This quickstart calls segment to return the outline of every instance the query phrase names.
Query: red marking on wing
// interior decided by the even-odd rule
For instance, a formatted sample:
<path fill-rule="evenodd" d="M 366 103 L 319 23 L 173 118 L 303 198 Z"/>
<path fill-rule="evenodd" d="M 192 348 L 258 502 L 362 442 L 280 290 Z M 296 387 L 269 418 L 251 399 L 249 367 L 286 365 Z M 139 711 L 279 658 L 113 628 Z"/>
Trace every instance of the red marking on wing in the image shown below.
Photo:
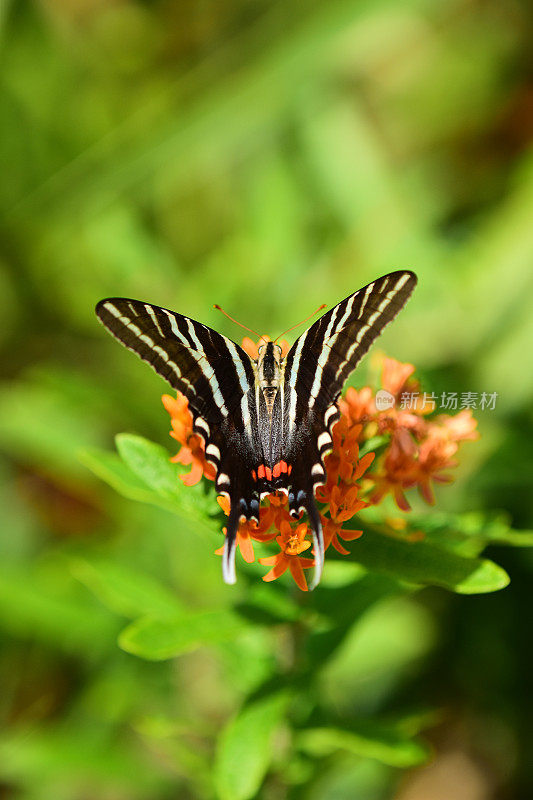
<path fill-rule="evenodd" d="M 273 481 L 273 478 L 278 478 L 282 473 L 286 473 L 290 474 L 292 467 L 290 464 L 289 467 L 285 461 L 281 460 L 275 464 L 273 468 L 271 468 L 262 464 L 257 468 L 257 478 L 256 477 L 255 471 L 252 471 L 252 475 L 255 480 L 258 478 L 264 478 L 269 481 Z"/>
<path fill-rule="evenodd" d="M 275 478 L 279 477 L 281 473 L 287 473 L 288 469 L 287 463 L 281 459 L 274 467 L 272 471 L 272 473 Z"/>
<path fill-rule="evenodd" d="M 257 482 L 257 476 L 256 471 L 252 469 L 252 477 L 255 483 L 256 480 Z"/>

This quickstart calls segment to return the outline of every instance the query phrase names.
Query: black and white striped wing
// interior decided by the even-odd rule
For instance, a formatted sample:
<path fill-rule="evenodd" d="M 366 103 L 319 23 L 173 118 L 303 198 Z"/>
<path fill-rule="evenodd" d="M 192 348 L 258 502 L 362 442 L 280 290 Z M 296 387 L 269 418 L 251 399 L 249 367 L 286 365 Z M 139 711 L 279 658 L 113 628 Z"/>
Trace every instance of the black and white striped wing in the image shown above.
<path fill-rule="evenodd" d="M 332 448 L 331 428 L 340 416 L 336 403 L 346 380 L 377 337 L 405 305 L 417 282 L 415 274 L 408 271 L 397 271 L 382 277 L 359 290 L 334 307 L 302 334 L 287 354 L 285 365 L 284 413 L 283 426 L 284 456 L 287 462 L 293 465 L 289 501 L 296 512 L 304 509 L 309 515 L 314 529 L 316 566 L 315 586 L 320 576 L 323 560 L 323 545 L 320 521 L 313 500 L 315 487 L 325 480 L 324 455 Z"/>
<path fill-rule="evenodd" d="M 417 283 L 416 275 L 409 271 L 397 271 L 379 278 L 348 297 L 325 314 L 299 338 L 288 353 L 286 361 L 286 379 L 292 392 L 291 400 L 295 418 L 305 413 L 306 408 L 324 411 L 337 400 L 345 382 L 375 340 L 405 305 Z"/>
<path fill-rule="evenodd" d="M 96 314 L 105 327 L 123 344 L 152 366 L 154 370 L 172 386 L 188 398 L 191 410 L 208 422 L 219 423 L 234 411 L 244 394 L 254 387 L 254 375 L 250 358 L 238 345 L 210 328 L 187 317 L 152 304 L 125 298 L 109 298 L 99 302 L 96 307 Z"/>
<path fill-rule="evenodd" d="M 158 306 L 127 298 L 109 298 L 99 302 L 96 307 L 96 315 L 114 337 L 145 361 L 174 388 L 187 396 L 193 417 L 193 429 L 205 439 L 206 458 L 215 466 L 217 491 L 230 497 L 231 511 L 228 523 L 223 566 L 225 582 L 234 582 L 234 552 L 236 531 L 241 517 L 259 519 L 259 497 L 251 476 L 261 450 L 255 401 L 255 375 L 251 360 L 240 346 L 208 327 L 187 317 Z"/>

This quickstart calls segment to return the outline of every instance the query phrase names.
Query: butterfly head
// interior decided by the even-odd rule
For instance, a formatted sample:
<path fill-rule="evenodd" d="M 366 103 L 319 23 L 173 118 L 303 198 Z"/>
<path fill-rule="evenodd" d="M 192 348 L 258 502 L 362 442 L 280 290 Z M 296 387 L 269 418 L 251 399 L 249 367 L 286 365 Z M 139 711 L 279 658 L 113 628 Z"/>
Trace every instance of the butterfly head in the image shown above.
<path fill-rule="evenodd" d="M 260 384 L 263 388 L 272 387 L 278 388 L 281 374 L 282 349 L 281 346 L 271 341 L 267 341 L 258 347 L 258 356 L 257 366 Z"/>

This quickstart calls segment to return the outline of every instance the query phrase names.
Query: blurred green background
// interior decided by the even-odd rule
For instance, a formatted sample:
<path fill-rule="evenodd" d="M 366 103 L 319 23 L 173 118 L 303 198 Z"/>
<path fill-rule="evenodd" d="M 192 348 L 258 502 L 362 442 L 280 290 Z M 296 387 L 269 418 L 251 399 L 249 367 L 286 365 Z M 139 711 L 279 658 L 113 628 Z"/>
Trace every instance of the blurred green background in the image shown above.
<path fill-rule="evenodd" d="M 388 355 L 413 362 L 431 391 L 498 392 L 496 410 L 477 413 L 482 440 L 464 446 L 455 486 L 438 492 L 438 508 L 450 511 L 501 511 L 519 529 L 531 527 L 533 344 L 533 115 L 532 8 L 527 2 L 304 0 L 300 2 L 72 0 L 0 3 L 0 302 L 2 365 L 0 432 L 2 512 L 0 599 L 0 797 L 30 800 L 117 800 L 230 797 L 209 776 L 217 735 L 243 698 L 292 653 L 283 628 L 250 628 L 242 640 L 156 663 L 120 650 L 116 636 L 136 609 L 95 589 L 84 565 L 103 556 L 149 595 L 156 580 L 190 609 L 216 608 L 243 599 L 247 584 L 223 587 L 213 541 L 179 529 L 169 512 L 121 498 L 89 472 L 78 457 L 83 447 L 112 447 L 114 433 L 130 430 L 173 450 L 160 379 L 109 338 L 94 318 L 94 302 L 105 296 L 131 296 L 173 308 L 240 340 L 240 332 L 211 307 L 216 302 L 250 326 L 274 336 L 324 302 L 331 305 L 387 270 L 413 268 L 421 281 L 407 309 L 379 342 Z M 526 623 L 533 567 L 531 551 L 492 548 L 488 553 L 510 572 L 511 587 L 492 595 L 458 596 L 436 589 L 362 608 L 340 652 L 323 667 L 319 683 L 326 707 L 353 718 L 432 710 L 425 736 L 436 752 L 430 767 L 407 770 L 393 760 L 335 751 L 313 772 L 313 760 L 293 753 L 283 734 L 274 741 L 274 770 L 256 796 L 266 798 L 397 800 L 503 800 L 532 797 L 530 628 Z M 355 375 L 355 386 L 364 384 L 367 366 Z M 269 584 L 265 605 L 281 590 Z"/>

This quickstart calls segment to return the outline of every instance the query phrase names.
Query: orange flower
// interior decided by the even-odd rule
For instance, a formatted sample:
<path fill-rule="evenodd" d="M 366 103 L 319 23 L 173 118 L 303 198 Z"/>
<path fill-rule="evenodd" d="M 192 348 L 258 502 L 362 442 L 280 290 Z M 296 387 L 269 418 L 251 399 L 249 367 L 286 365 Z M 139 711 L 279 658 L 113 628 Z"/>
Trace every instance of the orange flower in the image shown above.
<path fill-rule="evenodd" d="M 477 423 L 470 409 L 463 409 L 458 414 L 453 417 L 448 415 L 440 415 L 438 419 L 441 425 L 445 428 L 450 439 L 457 442 L 469 440 L 474 440 L 479 439 L 479 433 L 476 429 Z"/>
<path fill-rule="evenodd" d="M 403 363 L 391 358 L 383 357 L 383 364 L 381 382 L 382 388 L 389 392 L 397 398 L 399 398 L 403 392 L 412 392 L 417 390 L 419 386 L 418 382 L 414 380 L 408 381 L 415 371 L 415 366 L 409 363 Z"/>
<path fill-rule="evenodd" d="M 325 550 L 331 545 L 340 553 L 344 555 L 349 555 L 350 551 L 343 547 L 339 541 L 339 537 L 346 541 L 352 541 L 362 536 L 363 530 L 351 530 L 343 529 L 341 523 L 336 522 L 321 515 L 322 517 L 324 538 Z"/>
<path fill-rule="evenodd" d="M 277 579 L 289 568 L 292 575 L 299 588 L 304 591 L 308 590 L 306 579 L 303 570 L 314 566 L 314 559 L 302 558 L 300 554 L 311 547 L 311 542 L 306 539 L 308 528 L 307 523 L 300 523 L 294 531 L 286 520 L 280 524 L 280 535 L 275 539 L 282 551 L 275 556 L 258 559 L 261 564 L 273 567 L 262 579 L 267 582 Z"/>
<path fill-rule="evenodd" d="M 371 463 L 374 457 L 373 453 L 366 454 L 363 458 L 359 460 L 359 441 L 363 427 L 359 424 L 351 424 L 346 416 L 342 415 L 333 428 L 332 434 L 333 444 L 333 449 L 326 457 L 327 481 L 322 488 L 321 496 L 329 495 L 331 489 L 339 479 L 347 483 L 352 483 L 359 479 Z M 327 503 L 327 498 L 322 500 Z"/>
<path fill-rule="evenodd" d="M 376 486 L 369 500 L 374 504 L 378 504 L 386 494 L 391 493 L 401 511 L 410 511 L 410 506 L 405 495 L 404 490 L 417 485 L 421 495 L 428 504 L 434 504 L 435 499 L 431 482 L 448 483 L 453 479 L 450 475 L 443 474 L 443 470 L 455 467 L 457 463 L 453 456 L 457 453 L 460 441 L 477 439 L 478 435 L 475 430 L 477 423 L 469 409 L 462 410 L 454 417 L 440 415 L 432 419 L 416 415 L 427 414 L 427 405 L 421 404 L 413 414 L 393 409 L 387 411 L 387 425 L 391 435 L 391 440 L 377 472 L 371 476 L 375 481 Z"/>
<path fill-rule="evenodd" d="M 188 407 L 188 399 L 178 391 L 176 399 L 166 394 L 162 396 L 162 402 L 171 417 L 172 430 L 170 435 L 179 442 L 182 446 L 178 454 L 171 458 L 172 462 L 184 465 L 192 465 L 191 471 L 179 477 L 185 485 L 191 486 L 199 482 L 203 476 L 210 480 L 214 480 L 216 475 L 214 467 L 206 460 L 203 438 L 193 432 L 193 419 Z"/>
<path fill-rule="evenodd" d="M 330 515 L 332 520 L 337 523 L 342 523 L 350 519 L 359 511 L 370 504 L 358 499 L 359 486 L 354 485 L 347 488 L 339 486 L 335 486 L 332 491 L 329 504 Z"/>
<path fill-rule="evenodd" d="M 410 510 L 410 506 L 402 489 L 412 486 L 416 481 L 415 477 L 417 448 L 415 440 L 407 429 L 399 427 L 393 434 L 390 445 L 385 454 L 381 470 L 377 473 L 370 476 L 375 480 L 376 488 L 369 499 L 372 504 L 378 504 L 388 492 L 392 493 L 399 508 L 404 511 Z"/>
<path fill-rule="evenodd" d="M 365 387 L 360 390 L 349 387 L 344 398 L 339 400 L 339 407 L 344 417 L 351 423 L 363 423 L 374 417 L 376 410 L 372 391 L 369 387 Z"/>
<path fill-rule="evenodd" d="M 423 497 L 430 504 L 434 504 L 435 499 L 431 485 L 431 480 L 442 483 L 449 483 L 454 479 L 449 475 L 443 474 L 443 470 L 455 467 L 458 462 L 453 457 L 458 451 L 460 441 L 477 439 L 479 435 L 475 429 L 477 423 L 469 409 L 464 409 L 454 418 L 444 415 L 436 419 L 434 424 L 429 428 L 427 438 L 420 444 L 416 476 L 416 482 Z"/>

